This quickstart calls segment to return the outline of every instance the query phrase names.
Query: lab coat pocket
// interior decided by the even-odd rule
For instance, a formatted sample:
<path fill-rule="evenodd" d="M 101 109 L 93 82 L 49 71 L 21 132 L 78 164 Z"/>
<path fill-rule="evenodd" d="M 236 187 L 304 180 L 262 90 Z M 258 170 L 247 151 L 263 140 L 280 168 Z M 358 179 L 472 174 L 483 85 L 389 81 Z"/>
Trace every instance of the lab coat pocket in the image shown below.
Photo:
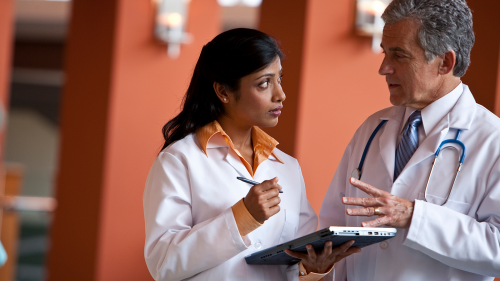
<path fill-rule="evenodd" d="M 451 199 L 450 199 L 442 206 L 447 208 L 458 212 L 463 214 L 467 214 L 469 212 L 471 205 L 467 203 L 455 201 Z M 427 202 L 438 205 L 440 205 L 444 203 L 446 199 L 444 198 L 429 194 L 427 194 Z M 424 200 L 425 202 L 425 197 L 424 193 L 420 192 L 418 198 L 420 200 Z"/>
<path fill-rule="evenodd" d="M 284 223 L 280 238 L 278 243 L 280 244 L 294 239 L 297 232 L 298 225 L 299 221 L 299 216 L 293 211 L 289 209 L 285 209 L 284 211 L 285 215 L 285 223 Z"/>

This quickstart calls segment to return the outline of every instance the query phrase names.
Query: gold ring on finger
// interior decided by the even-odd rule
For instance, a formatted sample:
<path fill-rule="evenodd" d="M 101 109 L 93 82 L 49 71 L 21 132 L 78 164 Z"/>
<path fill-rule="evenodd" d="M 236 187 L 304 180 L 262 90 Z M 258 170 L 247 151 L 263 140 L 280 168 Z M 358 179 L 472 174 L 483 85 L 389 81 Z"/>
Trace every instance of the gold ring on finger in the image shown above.
<path fill-rule="evenodd" d="M 375 207 L 374 210 L 374 215 L 378 215 L 376 216 L 380 215 L 380 211 L 378 207 Z"/>

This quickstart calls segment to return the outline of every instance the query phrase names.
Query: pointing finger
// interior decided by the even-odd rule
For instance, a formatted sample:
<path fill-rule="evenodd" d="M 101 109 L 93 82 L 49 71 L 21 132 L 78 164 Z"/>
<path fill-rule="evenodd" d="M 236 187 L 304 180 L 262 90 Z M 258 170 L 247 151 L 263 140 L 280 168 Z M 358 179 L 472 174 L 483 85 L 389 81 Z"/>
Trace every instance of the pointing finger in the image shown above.
<path fill-rule="evenodd" d="M 387 192 L 383 191 L 372 186 L 368 184 L 354 178 L 350 178 L 350 182 L 353 186 L 358 188 L 366 193 L 375 197 L 380 197 L 388 194 Z"/>

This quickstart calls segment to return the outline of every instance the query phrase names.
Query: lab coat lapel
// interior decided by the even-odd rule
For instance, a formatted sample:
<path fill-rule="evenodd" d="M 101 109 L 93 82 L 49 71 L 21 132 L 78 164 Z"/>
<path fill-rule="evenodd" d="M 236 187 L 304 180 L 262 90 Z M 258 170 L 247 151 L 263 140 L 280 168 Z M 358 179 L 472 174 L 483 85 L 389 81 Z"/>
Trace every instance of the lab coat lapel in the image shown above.
<path fill-rule="evenodd" d="M 385 115 L 380 118 L 382 120 L 388 120 L 380 136 L 379 142 L 379 146 L 380 152 L 388 173 L 389 173 L 391 179 L 393 178 L 394 174 L 395 153 L 396 147 L 397 136 L 401 125 L 401 120 L 404 113 L 405 109 L 404 107 L 396 106 Z"/>
<path fill-rule="evenodd" d="M 422 143 L 417 149 L 406 165 L 401 174 L 403 174 L 405 170 L 409 169 L 413 166 L 423 161 L 434 154 L 439 145 L 445 138 L 449 130 L 449 123 L 448 119 L 450 114 L 447 114 L 435 127 L 433 131 L 429 135 Z"/>
<path fill-rule="evenodd" d="M 228 147 L 228 149 L 227 154 L 225 159 L 237 172 L 240 176 L 251 179 L 253 178 L 248 171 L 234 150 L 233 150 Z"/>
<path fill-rule="evenodd" d="M 441 142 L 445 140 L 450 128 L 464 130 L 468 130 L 470 127 L 475 115 L 476 107 L 475 101 L 468 87 L 464 84 L 464 91 L 453 108 L 435 127 L 426 139 L 418 148 L 403 170 L 402 172 L 423 161 L 435 153 Z"/>
<path fill-rule="evenodd" d="M 226 155 L 224 159 L 226 161 L 235 169 L 240 176 L 248 178 L 252 178 L 246 168 L 241 161 L 238 156 L 229 146 L 221 134 L 216 134 L 211 137 L 207 145 L 207 150 L 209 149 L 225 147 L 226 149 Z"/>

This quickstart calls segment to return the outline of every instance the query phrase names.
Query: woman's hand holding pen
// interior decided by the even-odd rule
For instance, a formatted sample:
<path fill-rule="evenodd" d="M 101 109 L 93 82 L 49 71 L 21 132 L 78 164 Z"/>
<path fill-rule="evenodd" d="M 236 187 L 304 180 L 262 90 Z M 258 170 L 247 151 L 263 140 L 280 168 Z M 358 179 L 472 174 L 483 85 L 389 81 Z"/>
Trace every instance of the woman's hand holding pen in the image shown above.
<path fill-rule="evenodd" d="M 279 192 L 282 188 L 278 183 L 278 178 L 276 177 L 270 180 L 267 180 L 258 185 L 254 185 L 250 190 L 244 199 L 244 203 L 249 213 L 253 216 L 255 220 L 262 224 L 263 223 L 272 216 L 279 212 L 281 210 L 278 204 L 282 201 L 279 196 Z"/>

